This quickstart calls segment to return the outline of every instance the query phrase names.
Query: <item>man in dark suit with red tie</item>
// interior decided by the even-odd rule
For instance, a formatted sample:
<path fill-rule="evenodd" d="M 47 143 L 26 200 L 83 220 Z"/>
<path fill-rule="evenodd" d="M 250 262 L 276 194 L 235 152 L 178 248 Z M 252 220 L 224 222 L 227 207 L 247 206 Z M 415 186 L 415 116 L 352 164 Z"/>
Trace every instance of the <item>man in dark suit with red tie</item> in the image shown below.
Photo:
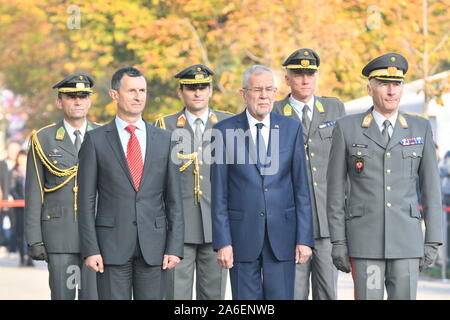
<path fill-rule="evenodd" d="M 171 133 L 155 127 L 142 120 L 142 113 L 145 107 L 147 88 L 146 80 L 140 71 L 130 66 L 119 70 L 113 75 L 110 95 L 117 104 L 117 116 L 112 122 L 87 134 L 80 151 L 79 182 L 79 219 L 81 238 L 81 249 L 86 265 L 97 272 L 97 279 L 99 299 L 162 299 L 165 288 L 166 278 L 165 270 L 173 268 L 183 256 L 184 226 L 178 168 L 170 158 L 171 152 Z"/>

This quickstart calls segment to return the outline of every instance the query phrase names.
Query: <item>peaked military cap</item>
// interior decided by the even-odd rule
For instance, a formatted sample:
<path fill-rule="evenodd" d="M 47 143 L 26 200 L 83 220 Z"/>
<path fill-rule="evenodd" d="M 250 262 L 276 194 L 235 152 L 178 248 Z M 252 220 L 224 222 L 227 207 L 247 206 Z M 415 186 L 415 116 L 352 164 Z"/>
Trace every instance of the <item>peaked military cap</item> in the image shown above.
<path fill-rule="evenodd" d="M 282 66 L 288 69 L 302 69 L 312 71 L 317 70 L 320 64 L 320 59 L 318 55 L 314 50 L 306 48 L 302 48 L 294 52 L 283 62 Z"/>
<path fill-rule="evenodd" d="M 202 64 L 197 64 L 189 67 L 177 73 L 173 78 L 179 79 L 180 84 L 187 85 L 194 85 L 205 84 L 209 85 L 212 81 L 212 77 L 214 74 L 214 72 L 206 66 Z"/>
<path fill-rule="evenodd" d="M 408 63 L 405 57 L 397 53 L 389 53 L 380 56 L 374 59 L 367 64 L 362 70 L 362 74 L 370 79 L 375 78 L 379 80 L 396 81 L 402 81 L 405 77 L 405 75 L 408 69 Z"/>
<path fill-rule="evenodd" d="M 75 73 L 68 76 L 61 81 L 55 84 L 52 88 L 58 90 L 58 92 L 67 94 L 72 95 L 88 95 L 93 93 L 92 87 L 94 86 L 95 82 L 93 78 L 89 75 L 85 73 Z"/>

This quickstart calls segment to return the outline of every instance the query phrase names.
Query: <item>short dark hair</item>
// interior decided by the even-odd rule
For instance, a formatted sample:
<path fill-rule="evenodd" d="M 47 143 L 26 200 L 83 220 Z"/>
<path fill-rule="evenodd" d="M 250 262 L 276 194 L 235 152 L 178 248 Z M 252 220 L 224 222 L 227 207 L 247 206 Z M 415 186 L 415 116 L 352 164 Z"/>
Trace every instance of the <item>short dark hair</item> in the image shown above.
<path fill-rule="evenodd" d="M 111 83 L 111 88 L 118 91 L 120 87 L 120 82 L 124 75 L 125 74 L 130 77 L 139 77 L 144 75 L 137 69 L 133 67 L 123 67 L 115 72 L 112 78 Z"/>

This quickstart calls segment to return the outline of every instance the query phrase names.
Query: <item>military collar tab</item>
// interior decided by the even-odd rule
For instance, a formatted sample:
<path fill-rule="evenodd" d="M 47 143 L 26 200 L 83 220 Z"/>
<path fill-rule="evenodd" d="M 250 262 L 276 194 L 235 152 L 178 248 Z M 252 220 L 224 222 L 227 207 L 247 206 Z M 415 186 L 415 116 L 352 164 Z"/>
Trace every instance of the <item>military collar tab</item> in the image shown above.
<path fill-rule="evenodd" d="M 373 120 L 373 116 L 372 113 L 370 113 L 365 116 L 361 125 L 362 127 L 367 128 L 370 126 Z"/>

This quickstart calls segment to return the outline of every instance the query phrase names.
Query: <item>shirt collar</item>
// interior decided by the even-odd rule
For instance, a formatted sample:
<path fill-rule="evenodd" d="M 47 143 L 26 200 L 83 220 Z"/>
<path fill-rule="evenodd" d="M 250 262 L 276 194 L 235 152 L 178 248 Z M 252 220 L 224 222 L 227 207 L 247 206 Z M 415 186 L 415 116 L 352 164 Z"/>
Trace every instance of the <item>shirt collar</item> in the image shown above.
<path fill-rule="evenodd" d="M 269 128 L 270 128 L 270 113 L 261 121 L 260 121 L 256 119 L 249 113 L 248 108 L 246 108 L 246 113 L 250 129 L 254 128 L 257 123 L 263 123 L 264 127 Z"/>
<path fill-rule="evenodd" d="M 300 114 L 303 110 L 303 108 L 305 104 L 308 105 L 310 113 L 311 112 L 313 112 L 314 102 L 314 94 L 306 103 L 296 100 L 291 94 L 289 97 L 289 102 L 294 109 L 296 109 Z"/>
<path fill-rule="evenodd" d="M 208 119 L 209 111 L 209 107 L 202 115 L 198 116 L 197 116 L 193 114 L 186 108 L 185 109 L 185 114 L 188 122 L 191 126 L 193 129 L 195 126 L 195 121 L 198 117 L 199 118 L 203 121 L 203 125 L 206 125 L 206 123 Z"/>
<path fill-rule="evenodd" d="M 389 120 L 393 129 L 395 126 L 395 125 L 398 115 L 398 111 L 393 115 L 389 118 L 387 118 L 382 115 L 374 109 L 373 109 L 372 113 L 375 121 L 380 129 L 382 129 L 384 124 L 385 119 L 386 120 Z"/>
<path fill-rule="evenodd" d="M 87 121 L 82 125 L 80 129 L 76 129 L 73 127 L 64 119 L 63 122 L 64 126 L 70 137 L 74 136 L 74 132 L 77 130 L 79 130 L 81 132 L 82 136 L 84 136 L 87 129 Z"/>
<path fill-rule="evenodd" d="M 116 123 L 117 128 L 119 131 L 120 132 L 122 130 L 127 130 L 125 129 L 130 123 L 127 122 L 123 120 L 118 116 L 116 115 L 115 123 Z M 131 123 L 137 127 L 137 129 L 145 132 L 145 123 L 141 117 L 140 119 L 135 122 L 136 123 Z"/>

